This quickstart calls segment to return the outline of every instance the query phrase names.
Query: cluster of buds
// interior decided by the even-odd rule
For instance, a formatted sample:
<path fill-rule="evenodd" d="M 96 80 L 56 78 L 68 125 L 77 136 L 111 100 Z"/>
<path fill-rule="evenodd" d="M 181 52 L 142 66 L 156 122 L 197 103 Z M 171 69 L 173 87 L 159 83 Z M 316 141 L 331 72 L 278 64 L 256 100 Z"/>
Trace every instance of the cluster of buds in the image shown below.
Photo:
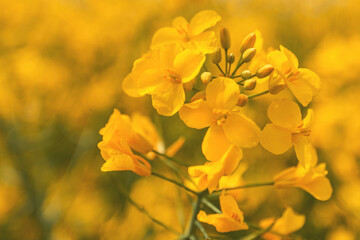
<path fill-rule="evenodd" d="M 212 53 L 211 58 L 212 63 L 215 64 L 221 73 L 219 77 L 226 77 L 234 79 L 244 90 L 249 91 L 254 90 L 257 85 L 257 79 L 265 78 L 271 75 L 275 68 L 272 65 L 268 64 L 261 66 L 255 73 L 251 73 L 251 71 L 246 69 L 241 72 L 240 75 L 236 75 L 236 73 L 243 64 L 251 62 L 254 58 L 257 51 L 255 47 L 256 39 L 256 34 L 253 32 L 247 35 L 243 40 L 240 49 L 240 57 L 233 71 L 231 71 L 231 68 L 234 63 L 236 59 L 234 53 L 228 52 L 231 46 L 231 39 L 229 31 L 227 28 L 222 28 L 220 31 L 220 42 L 221 48 L 219 47 Z M 203 72 L 201 75 L 201 81 L 205 84 L 210 83 L 216 76 L 210 72 Z M 245 106 L 248 101 L 248 96 L 242 93 L 239 97 L 238 106 Z M 221 64 L 223 58 L 225 61 L 224 69 L 220 67 L 220 62 Z M 224 52 L 224 58 L 222 56 L 222 49 Z M 241 78 L 240 81 L 237 81 L 238 78 Z"/>

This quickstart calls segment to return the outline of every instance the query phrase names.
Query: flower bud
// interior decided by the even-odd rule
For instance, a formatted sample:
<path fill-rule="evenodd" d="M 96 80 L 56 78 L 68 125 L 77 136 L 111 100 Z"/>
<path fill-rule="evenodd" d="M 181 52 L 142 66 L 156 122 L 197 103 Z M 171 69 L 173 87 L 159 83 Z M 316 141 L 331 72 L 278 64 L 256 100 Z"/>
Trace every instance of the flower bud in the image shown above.
<path fill-rule="evenodd" d="M 221 53 L 221 49 L 218 47 L 215 52 L 211 55 L 211 59 L 214 64 L 218 64 L 220 63 L 222 58 Z"/>
<path fill-rule="evenodd" d="M 237 105 L 241 107 L 245 106 L 246 105 L 248 101 L 248 97 L 247 96 L 243 94 L 239 94 L 238 96 L 238 100 Z"/>
<path fill-rule="evenodd" d="M 227 28 L 222 28 L 220 31 L 220 40 L 222 48 L 226 50 L 230 48 L 231 42 L 230 36 L 229 32 Z"/>
<path fill-rule="evenodd" d="M 247 79 L 251 77 L 251 72 L 249 70 L 246 70 L 242 71 L 240 75 L 242 77 L 240 78 Z"/>
<path fill-rule="evenodd" d="M 284 82 L 280 82 L 272 86 L 269 86 L 269 93 L 274 95 L 277 94 L 287 87 L 286 83 Z"/>
<path fill-rule="evenodd" d="M 256 37 L 255 33 L 251 33 L 247 35 L 244 39 L 242 43 L 240 51 L 242 52 L 240 53 L 244 53 L 244 51 L 250 48 L 253 48 L 255 44 L 256 38 Z"/>
<path fill-rule="evenodd" d="M 235 61 L 235 57 L 233 53 L 230 53 L 228 56 L 228 62 L 231 64 Z"/>
<path fill-rule="evenodd" d="M 257 70 L 256 75 L 259 78 L 264 78 L 268 76 L 273 72 L 274 68 L 272 65 L 268 64 L 265 65 L 261 67 Z"/>
<path fill-rule="evenodd" d="M 183 87 L 185 91 L 189 91 L 192 90 L 193 86 L 195 81 L 193 80 L 185 83 L 183 83 Z"/>
<path fill-rule="evenodd" d="M 256 53 L 256 49 L 254 48 L 250 48 L 246 50 L 245 50 L 243 54 L 242 55 L 242 60 L 244 63 L 249 62 L 250 62 L 255 55 Z"/>
<path fill-rule="evenodd" d="M 256 83 L 257 83 L 256 79 L 249 79 L 251 80 L 246 80 L 244 83 L 244 89 L 247 90 L 252 90 L 256 87 Z"/>
<path fill-rule="evenodd" d="M 206 92 L 204 91 L 200 91 L 198 92 L 191 98 L 191 102 L 193 102 L 197 100 L 201 99 L 205 100 L 206 98 Z"/>
<path fill-rule="evenodd" d="M 201 80 L 204 84 L 208 84 L 212 79 L 212 73 L 208 72 L 203 72 L 201 75 Z"/>

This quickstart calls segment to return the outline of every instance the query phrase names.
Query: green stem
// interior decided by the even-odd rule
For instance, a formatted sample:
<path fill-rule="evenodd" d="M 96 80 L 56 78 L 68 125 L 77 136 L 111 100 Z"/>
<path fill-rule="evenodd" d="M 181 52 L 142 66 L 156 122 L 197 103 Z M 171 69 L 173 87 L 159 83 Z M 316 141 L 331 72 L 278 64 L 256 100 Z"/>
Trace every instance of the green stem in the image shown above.
<path fill-rule="evenodd" d="M 210 239 L 210 238 L 206 231 L 202 225 L 197 219 L 195 222 L 195 224 L 199 229 L 202 233 L 206 240 Z"/>
<path fill-rule="evenodd" d="M 165 154 L 159 152 L 155 150 L 153 150 L 151 151 L 158 155 L 166 158 L 176 163 L 186 167 L 189 167 L 189 165 L 180 161 L 177 160 Z"/>
<path fill-rule="evenodd" d="M 154 172 L 150 173 L 154 176 L 155 176 L 164 180 L 172 183 L 184 189 L 189 192 L 194 194 L 197 195 L 198 193 L 183 185 L 183 184 L 176 181 L 172 179 L 166 177 Z"/>
<path fill-rule="evenodd" d="M 193 207 L 192 215 L 191 216 L 188 227 L 185 232 L 184 235 L 183 239 L 186 240 L 190 240 L 192 233 L 193 235 L 194 230 L 194 226 L 196 219 L 198 213 L 200 209 L 200 204 L 202 200 L 203 194 L 204 196 L 205 191 L 198 193 L 194 204 Z"/>
<path fill-rule="evenodd" d="M 221 72 L 224 76 L 226 75 L 224 71 L 223 71 L 219 65 L 220 64 L 216 64 L 216 65 Z"/>
<path fill-rule="evenodd" d="M 260 93 L 248 96 L 249 100 L 251 98 L 254 98 L 265 94 L 269 93 L 269 90 L 265 90 L 267 91 L 260 92 Z"/>
<path fill-rule="evenodd" d="M 122 195 L 126 198 L 128 202 L 134 206 L 137 210 L 141 212 L 145 215 L 151 220 L 155 223 L 161 226 L 167 230 L 177 235 L 179 235 L 181 234 L 174 229 L 168 226 L 151 216 L 152 215 L 141 206 L 136 203 L 127 193 L 118 187 L 117 188 Z M 115 181 L 115 180 L 110 177 L 109 177 L 111 181 L 112 181 L 117 185 Z"/>
<path fill-rule="evenodd" d="M 274 185 L 274 182 L 266 182 L 264 183 L 259 183 L 249 184 L 241 186 L 230 188 L 226 188 L 219 190 L 213 192 L 215 193 L 222 192 L 223 190 L 227 191 L 240 189 L 256 187 L 265 186 Z"/>
<path fill-rule="evenodd" d="M 205 205 L 216 213 L 220 214 L 222 213 L 220 209 L 219 209 L 212 203 L 206 198 L 203 198 L 202 201 Z"/>
<path fill-rule="evenodd" d="M 231 76 L 232 77 L 236 74 L 237 70 L 242 66 L 243 62 L 242 63 L 242 58 L 240 58 L 238 63 L 236 67 L 232 73 Z"/>
<path fill-rule="evenodd" d="M 228 49 L 225 49 L 225 73 L 226 77 L 228 73 L 228 67 L 227 69 L 228 63 L 228 56 L 227 52 L 228 54 Z"/>

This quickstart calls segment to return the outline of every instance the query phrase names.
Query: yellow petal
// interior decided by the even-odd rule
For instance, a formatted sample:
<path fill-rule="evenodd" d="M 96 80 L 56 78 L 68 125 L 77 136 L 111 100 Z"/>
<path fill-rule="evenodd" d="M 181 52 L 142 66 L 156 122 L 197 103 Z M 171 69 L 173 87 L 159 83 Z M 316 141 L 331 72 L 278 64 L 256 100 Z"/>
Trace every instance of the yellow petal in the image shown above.
<path fill-rule="evenodd" d="M 230 217 L 235 214 L 239 217 L 240 222 L 244 221 L 243 213 L 242 212 L 239 208 L 236 201 L 233 196 L 229 195 L 225 195 L 223 194 L 219 197 L 221 209 L 221 210 L 225 216 L 226 215 Z"/>
<path fill-rule="evenodd" d="M 154 90 L 152 94 L 152 104 L 159 114 L 167 116 L 170 116 L 174 114 L 179 111 L 179 110 L 182 106 L 185 100 L 185 94 L 183 89 L 182 84 L 172 83 L 168 81 L 157 86 Z"/>
<path fill-rule="evenodd" d="M 272 123 L 278 126 L 289 129 L 293 129 L 300 124 L 302 119 L 301 116 L 301 112 L 299 107 L 296 103 L 289 99 L 278 99 L 273 101 L 270 105 L 268 109 L 268 116 Z"/>
<path fill-rule="evenodd" d="M 182 41 L 182 37 L 181 36 L 175 28 L 169 27 L 163 27 L 165 28 L 160 28 L 154 35 L 152 39 L 151 48 L 157 47 L 158 45 L 166 43 L 180 42 Z"/>
<path fill-rule="evenodd" d="M 165 154 L 168 156 L 172 157 L 181 149 L 185 142 L 185 138 L 184 137 L 180 137 L 168 147 L 167 148 Z"/>
<path fill-rule="evenodd" d="M 137 92 L 138 90 L 138 94 L 142 95 L 151 93 L 157 86 L 165 81 L 165 80 L 162 76 L 163 74 L 162 69 L 156 68 L 154 69 L 150 69 L 145 71 L 141 76 L 138 81 L 139 90 L 138 88 Z"/>
<path fill-rule="evenodd" d="M 306 130 L 307 129 L 311 126 L 314 121 L 315 117 L 314 111 L 312 109 L 308 109 L 306 117 L 303 120 L 303 126 Z"/>
<path fill-rule="evenodd" d="M 179 112 L 180 119 L 189 127 L 199 129 L 207 127 L 211 124 L 214 118 L 214 115 L 212 109 L 208 106 L 207 102 L 201 99 L 198 100 L 184 105 L 183 106 Z"/>
<path fill-rule="evenodd" d="M 274 226 L 273 225 L 272 231 L 285 235 L 287 235 L 296 231 L 302 228 L 305 222 L 305 217 L 306 216 L 295 213 L 293 209 L 289 207 L 288 207 L 277 221 Z"/>
<path fill-rule="evenodd" d="M 141 176 L 149 176 L 151 173 L 151 167 L 149 163 L 143 159 L 142 158 L 142 163 L 133 160 L 133 158 L 128 155 L 124 154 L 120 154 L 122 155 L 115 155 L 113 156 L 102 165 L 101 171 L 105 172 L 110 171 L 124 171 L 129 170 Z M 138 157 L 139 159 L 140 161 L 140 157 Z"/>
<path fill-rule="evenodd" d="M 305 136 L 300 136 L 294 144 L 294 146 L 295 152 L 300 164 L 304 167 L 306 168 L 308 167 L 312 167 L 316 166 L 317 160 L 318 160 L 315 148 L 312 145 L 308 140 L 309 139 Z"/>
<path fill-rule="evenodd" d="M 291 134 L 290 130 L 283 128 L 277 126 L 273 124 L 267 124 L 261 133 L 260 140 L 261 145 L 267 150 L 275 154 L 281 154 L 286 152 L 292 145 Z"/>
<path fill-rule="evenodd" d="M 183 50 L 181 46 L 179 44 L 175 43 L 170 43 L 168 44 L 163 44 L 159 49 L 159 60 L 158 65 L 160 64 L 162 68 L 173 68 L 174 66 L 174 60 L 176 59 L 177 55 L 181 53 Z"/>
<path fill-rule="evenodd" d="M 207 31 L 202 33 L 190 39 L 189 46 L 187 46 L 191 49 L 195 49 L 198 50 L 204 54 L 205 54 L 213 53 L 217 48 L 217 44 L 215 32 L 211 31 Z"/>
<path fill-rule="evenodd" d="M 203 140 L 202 145 L 202 151 L 208 161 L 219 161 L 225 152 L 227 151 L 231 144 L 226 138 L 222 127 L 220 126 L 214 125 L 216 126 L 211 126 L 207 131 Z"/>
<path fill-rule="evenodd" d="M 177 17 L 173 20 L 172 24 L 174 28 L 184 28 L 182 29 L 187 30 L 189 22 L 188 24 L 187 20 L 184 17 L 180 16 Z"/>
<path fill-rule="evenodd" d="M 286 48 L 284 46 L 280 45 L 280 49 L 282 53 L 284 53 L 291 64 L 291 65 L 294 70 L 298 68 L 299 64 L 297 57 L 292 52 Z"/>
<path fill-rule="evenodd" d="M 189 28 L 192 35 L 197 35 L 209 28 L 215 26 L 217 22 L 221 20 L 221 18 L 215 11 L 211 10 L 204 10 L 198 13 L 191 19 Z"/>
<path fill-rule="evenodd" d="M 125 78 L 122 83 L 122 88 L 126 94 L 132 97 L 139 97 L 143 96 L 143 95 L 139 93 L 138 88 L 139 90 L 139 85 L 137 79 L 133 79 L 132 76 L 132 75 L 130 72 Z"/>
<path fill-rule="evenodd" d="M 302 81 L 306 82 L 307 84 L 312 90 L 313 95 L 316 95 L 319 90 L 321 86 L 321 81 L 318 75 L 310 70 L 305 68 L 299 68 L 297 78 L 298 78 Z"/>
<path fill-rule="evenodd" d="M 285 54 L 277 50 L 275 51 L 273 51 L 268 54 L 267 58 L 270 64 L 274 66 L 274 68 L 281 72 L 283 74 L 289 73 L 291 70 L 291 64 Z"/>
<path fill-rule="evenodd" d="M 235 82 L 234 80 L 227 78 L 217 78 L 208 84 L 208 85 L 206 89 L 206 98 L 209 103 L 210 107 L 214 108 L 215 109 L 232 109 L 236 104 L 238 100 L 238 96 L 240 93 L 239 87 Z"/>
<path fill-rule="evenodd" d="M 285 188 L 292 187 L 296 184 L 298 179 L 296 175 L 297 168 L 295 167 L 290 167 L 281 172 L 274 177 L 274 182 L 275 182 L 274 186 L 278 188 Z"/>
<path fill-rule="evenodd" d="M 306 107 L 312 100 L 313 94 L 311 87 L 305 82 L 300 79 L 297 79 L 293 81 L 286 81 L 288 87 L 295 97 L 302 105 Z"/>
<path fill-rule="evenodd" d="M 303 189 L 309 193 L 317 199 L 322 201 L 326 201 L 327 200 L 331 197 L 333 190 L 329 180 L 324 176 L 317 176 L 319 177 L 315 177 L 311 182 L 305 184 L 301 184 L 299 187 Z"/>
<path fill-rule="evenodd" d="M 242 222 L 238 222 L 234 220 L 231 218 L 227 217 L 222 214 L 213 214 L 207 215 L 204 211 L 200 211 L 197 217 L 200 222 L 204 222 L 211 225 L 215 226 L 216 230 L 219 232 L 228 232 L 248 229 L 248 227 L 246 223 Z"/>
<path fill-rule="evenodd" d="M 175 71 L 179 74 L 181 78 L 183 83 L 189 82 L 195 78 L 199 72 L 205 60 L 205 55 L 200 52 L 195 50 L 191 50 L 189 49 L 182 52 L 177 55 L 174 61 L 174 67 Z"/>
<path fill-rule="evenodd" d="M 223 156 L 221 160 L 223 169 L 224 169 L 224 175 L 229 175 L 233 173 L 236 169 L 239 163 L 243 156 L 243 152 L 241 148 L 237 147 L 234 145 L 233 144 Z"/>
<path fill-rule="evenodd" d="M 229 141 L 237 146 L 242 147 L 248 148 L 256 146 L 258 144 L 260 136 L 260 129 L 252 120 L 237 112 L 233 112 L 226 120 L 226 121 L 223 125 L 224 132 Z"/>

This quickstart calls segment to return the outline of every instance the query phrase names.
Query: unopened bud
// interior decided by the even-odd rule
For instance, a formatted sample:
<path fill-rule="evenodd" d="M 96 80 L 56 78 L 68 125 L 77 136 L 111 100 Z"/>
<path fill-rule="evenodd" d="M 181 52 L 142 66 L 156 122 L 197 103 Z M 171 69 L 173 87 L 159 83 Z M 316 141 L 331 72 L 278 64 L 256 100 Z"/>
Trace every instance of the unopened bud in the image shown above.
<path fill-rule="evenodd" d="M 252 90 L 256 87 L 256 83 L 257 83 L 256 79 L 249 79 L 251 80 L 246 80 L 244 83 L 244 89 L 247 90 Z"/>
<path fill-rule="evenodd" d="M 251 33 L 247 35 L 244 39 L 242 43 L 240 51 L 242 52 L 240 53 L 244 53 L 244 51 L 250 48 L 253 48 L 255 44 L 256 39 L 256 35 L 255 33 Z"/>
<path fill-rule="evenodd" d="M 204 91 L 200 91 L 198 92 L 191 98 L 191 102 L 193 102 L 197 100 L 203 99 L 204 101 L 206 98 L 206 92 Z"/>
<path fill-rule="evenodd" d="M 268 64 L 265 65 L 261 67 L 257 70 L 256 75 L 259 78 L 264 78 L 268 76 L 273 72 L 274 68 L 272 65 Z"/>
<path fill-rule="evenodd" d="M 239 94 L 238 99 L 237 105 L 241 107 L 245 106 L 246 105 L 248 101 L 248 97 L 247 96 L 243 94 Z"/>
<path fill-rule="evenodd" d="M 272 86 L 269 86 L 269 93 L 274 95 L 277 94 L 287 87 L 286 83 L 284 82 L 280 82 Z"/>
<path fill-rule="evenodd" d="M 201 80 L 204 84 L 208 84 L 212 79 L 212 73 L 208 72 L 203 72 L 201 75 Z"/>
<path fill-rule="evenodd" d="M 220 31 L 220 40 L 222 48 L 226 50 L 230 48 L 231 44 L 231 41 L 229 32 L 227 28 L 222 28 Z"/>
<path fill-rule="evenodd" d="M 242 60 L 244 63 L 249 62 L 250 62 L 255 55 L 256 53 L 256 49 L 254 48 L 250 48 L 246 50 L 245 50 L 243 54 L 242 55 Z"/>
<path fill-rule="evenodd" d="M 230 53 L 228 57 L 228 62 L 231 64 L 235 61 L 235 57 L 233 53 Z"/>
<path fill-rule="evenodd" d="M 251 76 L 251 72 L 249 70 L 246 70 L 242 71 L 241 75 L 240 73 L 241 78 L 246 79 L 250 78 Z"/>
<path fill-rule="evenodd" d="M 183 87 L 185 91 L 189 91 L 192 90 L 193 86 L 195 81 L 193 80 L 185 83 L 183 83 Z"/>
<path fill-rule="evenodd" d="M 221 53 L 221 49 L 218 47 L 215 52 L 211 55 L 211 59 L 214 64 L 218 64 L 220 63 L 222 58 Z"/>

